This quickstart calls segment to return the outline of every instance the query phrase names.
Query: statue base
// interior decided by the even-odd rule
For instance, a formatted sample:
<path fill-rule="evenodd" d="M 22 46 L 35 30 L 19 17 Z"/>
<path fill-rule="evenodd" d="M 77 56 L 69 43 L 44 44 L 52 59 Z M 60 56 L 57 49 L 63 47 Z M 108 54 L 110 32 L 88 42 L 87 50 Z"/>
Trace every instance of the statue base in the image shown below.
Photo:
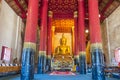
<path fill-rule="evenodd" d="M 53 70 L 67 71 L 66 70 L 68 71 L 69 70 L 71 70 L 74 65 L 74 60 L 71 55 L 56 55 L 56 56 L 52 58 L 52 60 L 51 65 Z"/>

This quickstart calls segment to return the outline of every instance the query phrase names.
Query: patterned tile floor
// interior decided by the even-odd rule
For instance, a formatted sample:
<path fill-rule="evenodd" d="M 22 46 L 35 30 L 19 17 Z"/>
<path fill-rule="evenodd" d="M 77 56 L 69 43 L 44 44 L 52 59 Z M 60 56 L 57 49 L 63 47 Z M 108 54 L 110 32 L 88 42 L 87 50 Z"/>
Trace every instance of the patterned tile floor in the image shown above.
<path fill-rule="evenodd" d="M 92 74 L 82 75 L 66 75 L 68 76 L 61 75 L 57 75 L 56 77 L 56 75 L 42 74 L 35 74 L 34 78 L 35 76 L 34 80 L 92 80 L 91 75 Z M 0 80 L 20 80 L 20 75 L 14 75 L 12 76 L 0 77 Z M 106 80 L 120 80 L 120 79 L 110 78 L 106 77 Z"/>

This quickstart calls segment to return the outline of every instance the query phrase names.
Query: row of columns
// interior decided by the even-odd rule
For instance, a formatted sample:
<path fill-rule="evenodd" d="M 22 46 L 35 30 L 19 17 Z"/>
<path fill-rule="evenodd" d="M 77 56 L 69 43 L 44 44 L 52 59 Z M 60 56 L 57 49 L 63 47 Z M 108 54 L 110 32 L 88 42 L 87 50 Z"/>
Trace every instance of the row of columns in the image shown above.
<path fill-rule="evenodd" d="M 27 21 L 26 26 L 25 36 L 23 52 L 22 57 L 22 65 L 21 76 L 21 80 L 30 80 L 34 79 L 34 55 L 36 51 L 36 39 L 38 16 L 38 8 L 39 0 L 29 0 L 28 11 Z M 90 34 L 91 47 L 92 65 L 92 76 L 93 80 L 105 80 L 103 69 L 102 49 L 101 37 L 100 32 L 100 23 L 98 15 L 98 0 L 88 0 L 89 10 L 89 16 Z M 48 2 L 47 0 L 43 0 L 41 23 L 40 36 L 40 45 L 39 49 L 38 66 L 38 70 L 37 72 L 41 74 L 42 72 L 43 74 L 47 66 L 50 70 L 51 62 L 50 64 L 51 54 L 51 49 L 52 43 L 46 43 L 49 42 L 47 41 L 52 42 L 51 35 L 52 37 L 52 34 L 50 30 L 51 28 L 52 16 L 52 12 L 50 12 L 48 20 L 49 22 L 48 29 L 47 26 L 47 16 Z M 81 74 L 85 74 L 86 72 L 86 62 L 85 43 L 84 30 L 85 26 L 84 19 L 84 0 L 78 0 L 78 17 L 76 11 L 74 16 L 75 26 L 75 47 L 75 61 L 80 67 L 80 72 Z M 46 45 L 49 45 L 47 48 Z M 45 56 L 48 55 L 48 57 Z M 47 52 L 45 51 L 48 50 Z M 77 20 L 78 18 L 78 22 Z M 48 38 L 47 36 L 48 34 Z M 78 36 L 80 37 L 77 37 Z"/>
<path fill-rule="evenodd" d="M 88 0 L 89 10 L 89 19 L 90 33 L 90 37 L 91 47 L 90 51 L 92 59 L 92 79 L 95 80 L 105 80 L 104 68 L 103 53 L 101 40 L 100 25 L 99 15 L 98 6 L 98 0 Z M 78 0 L 78 23 L 77 20 L 77 12 L 74 12 L 74 16 L 75 30 L 75 60 L 76 64 L 79 64 L 80 70 L 80 74 L 86 74 L 86 53 L 85 40 L 84 31 L 85 25 L 84 18 L 85 20 L 84 4 L 84 0 Z M 79 23 L 78 24 L 78 25 L 75 24 Z M 78 36 L 80 37 L 77 37 Z"/>

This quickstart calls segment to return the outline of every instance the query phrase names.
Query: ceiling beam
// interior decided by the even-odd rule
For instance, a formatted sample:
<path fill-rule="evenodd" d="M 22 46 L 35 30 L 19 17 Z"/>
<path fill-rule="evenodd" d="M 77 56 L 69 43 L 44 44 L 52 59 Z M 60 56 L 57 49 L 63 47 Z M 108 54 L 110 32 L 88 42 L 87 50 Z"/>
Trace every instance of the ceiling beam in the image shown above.
<path fill-rule="evenodd" d="M 26 12 L 19 2 L 18 0 L 14 0 L 16 4 L 19 8 L 21 11 L 21 15 L 19 15 L 23 20 L 23 14 L 25 17 L 26 13 Z"/>
<path fill-rule="evenodd" d="M 114 12 L 120 5 L 120 4 L 110 12 L 109 15 L 108 15 L 104 17 L 103 17 L 101 21 L 104 21 L 104 19 Z"/>
<path fill-rule="evenodd" d="M 25 11 L 21 5 L 18 0 L 14 0 L 16 4 L 20 9 L 22 12 L 26 12 Z"/>
<path fill-rule="evenodd" d="M 101 4 L 103 0 L 100 0 L 99 2 L 99 6 Z"/>
<path fill-rule="evenodd" d="M 26 5 L 28 5 L 28 0 L 25 0 Z"/>
<path fill-rule="evenodd" d="M 104 14 L 111 5 L 112 4 L 114 0 L 109 0 L 105 7 L 104 7 L 100 13 L 101 17 L 102 18 L 100 19 L 105 18 Z"/>

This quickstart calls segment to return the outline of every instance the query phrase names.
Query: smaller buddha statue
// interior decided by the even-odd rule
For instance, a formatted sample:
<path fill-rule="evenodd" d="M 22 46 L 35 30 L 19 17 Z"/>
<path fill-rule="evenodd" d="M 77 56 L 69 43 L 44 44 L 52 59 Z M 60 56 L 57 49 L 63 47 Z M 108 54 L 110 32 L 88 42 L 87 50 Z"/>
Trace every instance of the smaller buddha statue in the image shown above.
<path fill-rule="evenodd" d="M 55 52 L 55 56 L 58 55 L 71 55 L 70 52 L 70 46 L 65 45 L 67 44 L 67 40 L 64 35 L 65 34 L 62 34 L 62 38 L 60 40 L 60 46 L 57 46 Z"/>

